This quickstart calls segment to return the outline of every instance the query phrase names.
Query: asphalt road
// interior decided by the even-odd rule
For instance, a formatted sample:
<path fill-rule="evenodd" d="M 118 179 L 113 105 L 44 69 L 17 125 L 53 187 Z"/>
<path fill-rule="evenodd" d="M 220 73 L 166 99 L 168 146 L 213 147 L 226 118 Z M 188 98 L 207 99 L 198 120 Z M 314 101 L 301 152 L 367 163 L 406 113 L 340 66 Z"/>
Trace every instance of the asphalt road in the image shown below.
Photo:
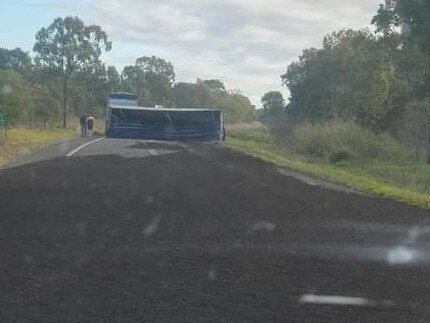
<path fill-rule="evenodd" d="M 430 223 L 429 211 L 353 192 L 319 182 L 229 150 L 219 145 L 162 143 L 133 140 L 102 139 L 92 142 L 77 139 L 55 145 L 36 154 L 14 162 L 0 172 L 0 322 L 288 322 L 428 322 L 430 315 Z"/>

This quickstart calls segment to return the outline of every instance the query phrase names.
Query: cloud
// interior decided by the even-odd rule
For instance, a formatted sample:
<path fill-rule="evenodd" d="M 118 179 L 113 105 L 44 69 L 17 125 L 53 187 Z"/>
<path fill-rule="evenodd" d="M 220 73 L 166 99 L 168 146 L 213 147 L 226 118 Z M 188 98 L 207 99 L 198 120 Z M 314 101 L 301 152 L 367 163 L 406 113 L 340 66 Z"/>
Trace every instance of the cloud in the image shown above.
<path fill-rule="evenodd" d="M 86 13 L 87 18 L 101 25 L 110 35 L 116 46 L 113 54 L 122 57 L 123 62 L 117 62 L 118 66 L 126 62 L 132 63 L 137 57 L 145 55 L 159 55 L 168 59 L 175 65 L 178 81 L 191 81 L 197 78 L 218 78 L 224 81 L 228 87 L 239 89 L 251 98 L 255 104 L 259 105 L 259 99 L 267 90 L 280 89 L 285 93 L 286 89 L 281 87 L 280 76 L 287 66 L 301 54 L 301 50 L 313 46 L 320 46 L 323 36 L 335 30 L 349 27 L 356 28 L 367 27 L 381 0 L 324 0 L 263 0 L 168 0 L 164 1 L 150 0 L 91 0 Z M 130 48 L 131 45 L 144 52 L 131 51 L 127 53 L 120 47 Z"/>

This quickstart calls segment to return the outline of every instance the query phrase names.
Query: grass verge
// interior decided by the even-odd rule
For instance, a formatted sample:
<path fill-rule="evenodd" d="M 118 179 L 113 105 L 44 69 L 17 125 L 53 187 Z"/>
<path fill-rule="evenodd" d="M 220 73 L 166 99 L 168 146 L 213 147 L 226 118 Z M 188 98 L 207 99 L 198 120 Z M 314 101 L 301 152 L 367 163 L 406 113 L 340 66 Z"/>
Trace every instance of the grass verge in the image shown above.
<path fill-rule="evenodd" d="M 263 128 L 258 129 L 234 130 L 230 132 L 226 142 L 226 146 L 233 149 L 272 163 L 281 166 L 301 172 L 312 175 L 358 190 L 369 193 L 376 194 L 383 197 L 393 199 L 410 204 L 423 207 L 430 208 L 430 195 L 399 186 L 388 184 L 386 180 L 377 177 L 371 174 L 364 168 L 350 165 L 340 167 L 335 165 L 305 161 L 299 156 L 282 151 L 268 131 Z"/>
<path fill-rule="evenodd" d="M 76 136 L 76 131 L 69 129 L 65 130 L 57 129 L 50 129 L 44 130 L 21 128 L 13 128 L 8 131 L 6 140 L 0 142 L 0 166 L 4 165 L 10 161 L 20 156 L 36 151 L 44 146 L 58 141 Z"/>

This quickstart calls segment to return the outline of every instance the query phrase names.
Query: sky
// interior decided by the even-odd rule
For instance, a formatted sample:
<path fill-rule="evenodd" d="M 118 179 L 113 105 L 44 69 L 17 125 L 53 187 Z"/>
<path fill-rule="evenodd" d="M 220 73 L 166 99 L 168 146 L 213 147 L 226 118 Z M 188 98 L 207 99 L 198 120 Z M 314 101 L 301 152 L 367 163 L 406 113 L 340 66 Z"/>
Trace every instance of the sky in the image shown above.
<path fill-rule="evenodd" d="M 12 48 L 19 47 L 31 53 L 34 42 L 34 35 L 42 27 L 47 26 L 58 16 L 78 16 L 87 24 L 98 24 L 106 31 L 113 42 L 113 49 L 102 58 L 109 65 L 115 65 L 119 71 L 126 65 L 132 65 L 138 57 L 155 55 L 172 62 L 175 67 L 176 81 L 193 82 L 198 78 L 207 79 L 221 79 L 229 89 L 238 89 L 259 108 L 261 95 L 270 90 L 280 90 L 288 99 L 288 90 L 281 85 L 281 76 L 289 64 L 297 59 L 304 48 L 321 47 L 323 37 L 328 33 L 345 28 L 356 29 L 370 27 L 370 22 L 382 0 L 164 0 L 0 0 L 0 47 Z"/>

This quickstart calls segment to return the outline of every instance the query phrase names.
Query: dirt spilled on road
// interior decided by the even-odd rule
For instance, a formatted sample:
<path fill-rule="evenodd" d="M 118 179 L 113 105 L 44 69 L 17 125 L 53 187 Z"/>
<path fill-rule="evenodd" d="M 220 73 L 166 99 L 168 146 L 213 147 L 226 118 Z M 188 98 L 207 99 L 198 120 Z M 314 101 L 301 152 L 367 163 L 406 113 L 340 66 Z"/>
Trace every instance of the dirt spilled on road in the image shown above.
<path fill-rule="evenodd" d="M 427 312 L 426 304 L 430 290 L 428 279 L 429 267 L 424 264 L 395 266 L 385 260 L 335 256 L 352 247 L 395 247 L 406 238 L 410 227 L 430 224 L 427 211 L 388 201 L 312 186 L 292 177 L 281 175 L 276 167 L 246 156 L 213 145 L 193 145 L 170 154 L 147 158 L 124 158 L 117 156 L 99 156 L 53 160 L 0 171 L 0 232 L 1 246 L 0 269 L 0 321 L 6 322 L 275 322 L 312 320 L 317 321 L 420 321 Z M 392 304 L 389 308 L 374 306 L 342 307 L 302 303 L 303 294 L 340 295 L 373 299 L 378 304 Z M 423 247 L 429 242 L 427 234 L 414 241 L 414 247 Z M 379 230 L 357 229 L 372 222 Z M 349 226 L 335 225 L 347 221 Z M 325 248 L 332 252 L 316 252 Z"/>

